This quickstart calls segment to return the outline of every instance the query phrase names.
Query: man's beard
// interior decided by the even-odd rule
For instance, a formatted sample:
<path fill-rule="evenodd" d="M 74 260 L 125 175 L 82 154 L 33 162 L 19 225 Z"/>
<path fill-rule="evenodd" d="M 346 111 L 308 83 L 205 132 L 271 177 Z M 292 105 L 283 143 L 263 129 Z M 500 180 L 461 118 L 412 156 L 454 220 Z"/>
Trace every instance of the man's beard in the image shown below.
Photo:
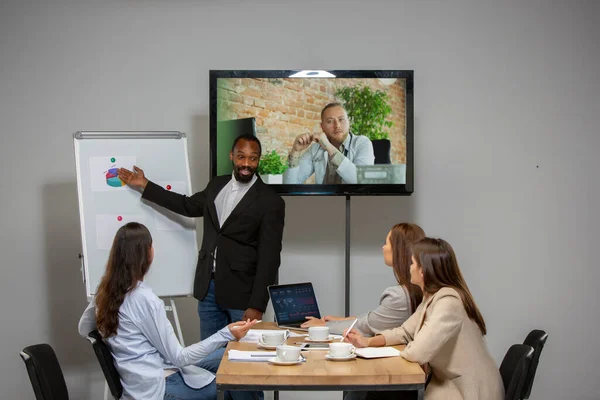
<path fill-rule="evenodd" d="M 251 167 L 236 167 L 234 164 L 234 168 L 233 170 L 235 179 L 239 182 L 242 183 L 247 183 L 251 181 L 255 173 L 255 169 Z M 242 175 L 240 172 L 243 170 L 247 170 L 251 173 L 247 175 Z"/>
<path fill-rule="evenodd" d="M 335 148 L 339 149 L 342 144 L 346 139 L 349 135 L 349 131 L 347 132 L 343 132 L 341 133 L 342 137 L 338 137 L 339 133 L 334 133 L 331 137 L 327 137 L 330 142 Z"/>

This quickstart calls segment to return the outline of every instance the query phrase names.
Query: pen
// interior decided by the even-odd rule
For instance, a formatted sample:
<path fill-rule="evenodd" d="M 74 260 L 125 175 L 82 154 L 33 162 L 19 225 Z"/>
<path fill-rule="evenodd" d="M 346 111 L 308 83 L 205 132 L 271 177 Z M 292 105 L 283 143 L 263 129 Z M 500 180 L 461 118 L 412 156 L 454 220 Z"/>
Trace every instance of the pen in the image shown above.
<path fill-rule="evenodd" d="M 254 357 L 273 357 L 273 355 L 271 354 L 252 354 L 249 356 Z M 304 361 L 306 359 L 301 353 L 299 357 L 299 358 Z"/>
<path fill-rule="evenodd" d="M 357 321 L 357 319 L 355 319 L 347 330 L 346 332 L 341 339 L 340 342 L 343 342 L 347 335 L 351 330 L 353 328 Z"/>
<path fill-rule="evenodd" d="M 238 329 L 239 327 L 240 326 L 235 326 L 230 329 Z M 259 323 L 263 321 L 261 320 L 257 320 L 256 324 L 257 323 Z"/>

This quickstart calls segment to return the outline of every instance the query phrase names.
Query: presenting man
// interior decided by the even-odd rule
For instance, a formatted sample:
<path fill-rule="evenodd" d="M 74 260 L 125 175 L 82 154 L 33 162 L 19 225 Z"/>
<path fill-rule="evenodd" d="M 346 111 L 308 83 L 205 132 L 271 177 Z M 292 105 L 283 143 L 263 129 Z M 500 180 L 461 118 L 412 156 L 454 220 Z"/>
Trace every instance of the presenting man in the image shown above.
<path fill-rule="evenodd" d="M 198 311 L 200 322 L 201 340 L 206 339 L 232 321 L 261 319 L 269 299 L 266 287 L 274 283 L 280 262 L 285 211 L 285 202 L 255 174 L 261 155 L 261 143 L 254 135 L 244 135 L 236 138 L 229 156 L 233 164 L 233 175 L 219 176 L 212 179 L 204 190 L 189 197 L 168 191 L 146 179 L 143 170 L 135 166 L 133 172 L 126 169 L 120 169 L 118 174 L 120 179 L 129 185 L 143 190 L 142 198 L 164 207 L 176 213 L 189 217 L 203 217 L 203 238 L 194 280 L 194 297 L 199 300 Z"/>
<path fill-rule="evenodd" d="M 288 158 L 288 168 L 283 177 L 283 183 L 290 184 L 301 184 L 314 173 L 316 184 L 357 184 L 356 165 L 373 165 L 375 160 L 372 142 L 366 137 L 350 133 L 350 126 L 347 113 L 341 103 L 330 103 L 325 106 L 321 113 L 321 123 L 322 133 L 306 134 L 299 135 L 295 140 Z"/>

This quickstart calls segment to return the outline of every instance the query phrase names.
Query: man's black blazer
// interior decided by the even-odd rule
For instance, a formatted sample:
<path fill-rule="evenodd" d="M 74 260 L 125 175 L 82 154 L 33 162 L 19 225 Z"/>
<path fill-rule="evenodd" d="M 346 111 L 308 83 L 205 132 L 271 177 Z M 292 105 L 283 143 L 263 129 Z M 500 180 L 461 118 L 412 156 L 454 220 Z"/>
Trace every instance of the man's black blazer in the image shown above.
<path fill-rule="evenodd" d="M 216 303 L 222 307 L 242 310 L 253 308 L 264 312 L 269 298 L 266 286 L 274 284 L 280 263 L 285 211 L 285 203 L 281 197 L 265 184 L 259 177 L 220 227 L 214 200 L 220 191 L 232 179 L 230 175 L 213 178 L 204 190 L 189 197 L 168 191 L 149 181 L 141 197 L 176 213 L 190 217 L 203 217 L 203 237 L 194 282 L 194 297 L 201 300 L 206 296 L 210 282 L 215 248 L 218 246 L 215 275 L 215 289 Z"/>

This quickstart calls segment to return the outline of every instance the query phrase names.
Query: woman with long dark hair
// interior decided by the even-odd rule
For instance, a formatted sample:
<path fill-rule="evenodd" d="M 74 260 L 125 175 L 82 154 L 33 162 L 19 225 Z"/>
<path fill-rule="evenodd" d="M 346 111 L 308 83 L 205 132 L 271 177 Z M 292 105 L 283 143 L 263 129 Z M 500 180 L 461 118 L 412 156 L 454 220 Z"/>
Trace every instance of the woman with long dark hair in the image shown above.
<path fill-rule="evenodd" d="M 411 255 L 410 246 L 425 237 L 424 230 L 417 225 L 409 223 L 400 223 L 393 226 L 387 235 L 382 250 L 385 264 L 393 269 L 397 284 L 384 290 L 381 296 L 377 308 L 358 318 L 355 327 L 361 332 L 366 335 L 372 336 L 384 330 L 399 326 L 406 321 L 421 303 L 422 297 L 421 287 L 410 283 L 410 273 Z M 326 316 L 321 319 L 309 317 L 307 322 L 301 326 L 305 327 L 325 325 L 329 326 L 331 332 L 340 334 L 349 327 L 356 317 L 348 317 Z"/>
<path fill-rule="evenodd" d="M 384 331 L 372 338 L 366 338 L 354 329 L 348 334 L 348 340 L 357 347 L 373 347 L 402 344 L 406 344 L 400 355 L 409 361 L 429 366 L 431 378 L 424 395 L 427 400 L 502 400 L 504 396 L 504 389 L 499 371 L 487 347 L 484 336 L 488 333 L 484 320 L 462 275 L 453 248 L 443 239 L 426 238 L 412 245 L 411 282 L 421 287 L 424 295 L 423 301 L 414 314 L 400 327 Z M 369 397 L 380 399 L 387 398 L 402 399 L 402 393 L 374 393 Z"/>
<path fill-rule="evenodd" d="M 113 356 L 123 387 L 123 398 L 152 400 L 167 399 L 216 399 L 215 373 L 220 359 L 210 354 L 226 345 L 228 341 L 242 338 L 256 321 L 237 322 L 229 325 L 207 339 L 184 348 L 179 344 L 165 311 L 164 304 L 143 281 L 154 258 L 154 250 L 150 233 L 146 227 L 139 223 L 132 222 L 120 227 L 115 236 L 104 275 L 98 287 L 96 296 L 86 309 L 79 323 L 79 331 L 82 336 L 97 328 L 105 340 Z M 254 398 L 255 393 L 240 393 L 235 396 Z"/>

